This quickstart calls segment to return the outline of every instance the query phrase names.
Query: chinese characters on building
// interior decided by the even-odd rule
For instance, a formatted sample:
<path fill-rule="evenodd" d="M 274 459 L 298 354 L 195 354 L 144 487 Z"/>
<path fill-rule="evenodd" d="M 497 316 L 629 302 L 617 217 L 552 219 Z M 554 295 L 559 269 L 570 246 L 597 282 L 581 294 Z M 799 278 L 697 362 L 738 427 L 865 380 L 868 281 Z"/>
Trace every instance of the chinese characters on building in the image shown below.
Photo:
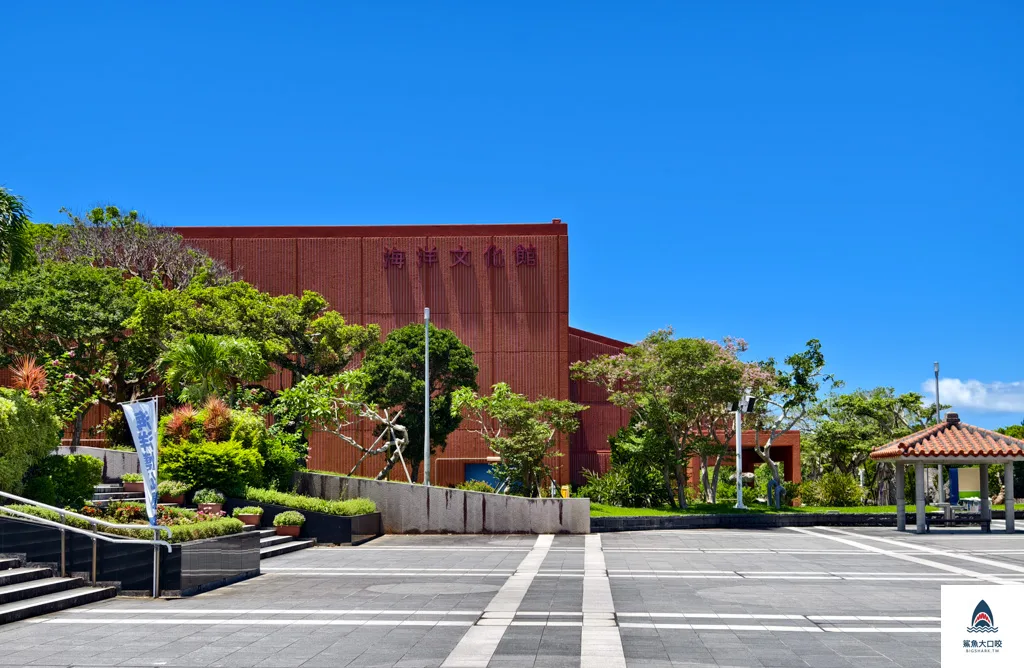
<path fill-rule="evenodd" d="M 530 267 L 539 266 L 539 250 L 531 243 L 528 245 L 518 244 L 512 251 L 516 267 L 525 266 Z M 385 245 L 383 252 L 383 265 L 385 269 L 393 268 L 402 270 L 406 264 L 406 253 L 402 249 Z M 493 244 L 483 253 L 485 266 L 498 268 L 506 266 L 505 253 L 504 249 Z M 421 267 L 439 264 L 439 253 L 436 246 L 430 248 L 422 247 L 417 247 L 416 252 L 417 266 Z M 449 267 L 466 266 L 472 266 L 472 252 L 459 245 L 457 249 L 449 250 Z"/>

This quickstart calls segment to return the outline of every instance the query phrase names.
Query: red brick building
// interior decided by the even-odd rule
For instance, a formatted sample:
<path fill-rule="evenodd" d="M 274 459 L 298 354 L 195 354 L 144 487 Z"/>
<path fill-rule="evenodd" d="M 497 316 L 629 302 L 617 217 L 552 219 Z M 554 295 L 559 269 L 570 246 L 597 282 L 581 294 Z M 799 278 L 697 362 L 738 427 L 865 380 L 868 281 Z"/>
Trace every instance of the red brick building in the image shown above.
<path fill-rule="evenodd" d="M 628 414 L 609 403 L 601 388 L 569 380 L 570 363 L 622 350 L 626 343 L 569 327 L 568 227 L 557 218 L 550 223 L 530 224 L 358 227 L 188 227 L 176 229 L 194 246 L 225 262 L 239 277 L 272 294 L 319 292 L 351 323 L 379 323 L 384 334 L 409 323 L 422 322 L 424 306 L 430 308 L 433 325 L 453 330 L 474 352 L 479 371 L 478 383 L 482 390 L 501 380 L 532 399 L 542 395 L 588 404 L 579 432 L 558 443 L 559 456 L 549 461 L 558 483 L 583 482 L 582 469 L 605 471 L 609 464 L 608 437 L 628 421 Z M 462 430 L 449 436 L 447 449 L 432 459 L 433 482 L 444 485 L 464 480 L 467 466 L 486 464 L 492 454 L 478 436 Z M 310 468 L 347 472 L 356 463 L 356 451 L 330 436 L 318 435 L 311 444 Z M 786 465 L 786 476 L 799 478 L 799 434 L 786 434 L 777 455 Z M 366 462 L 358 473 L 369 475 L 379 470 L 378 462 Z M 745 457 L 745 470 L 753 470 L 753 452 Z M 272 383 L 285 384 L 290 380 L 280 374 Z"/>

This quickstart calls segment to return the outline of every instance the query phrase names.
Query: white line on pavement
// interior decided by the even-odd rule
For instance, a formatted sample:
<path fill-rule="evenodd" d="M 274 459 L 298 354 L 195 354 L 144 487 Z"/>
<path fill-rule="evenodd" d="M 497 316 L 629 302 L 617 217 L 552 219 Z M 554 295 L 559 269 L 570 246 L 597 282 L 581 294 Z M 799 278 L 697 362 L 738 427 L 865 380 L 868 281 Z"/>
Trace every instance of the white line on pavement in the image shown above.
<path fill-rule="evenodd" d="M 954 573 L 962 576 L 985 580 L 997 584 L 1019 585 L 1022 583 L 1011 581 L 1001 577 L 969 570 L 914 556 L 896 553 L 889 550 L 840 537 L 821 533 L 798 527 L 787 527 L 788 530 L 841 543 L 867 551 L 890 556 L 890 557 Z"/>
<path fill-rule="evenodd" d="M 444 661 L 441 668 L 486 668 L 497 647 L 505 633 L 546 556 L 553 542 L 553 535 L 547 534 L 538 536 L 533 548 L 524 558 L 514 574 L 510 576 L 485 609 L 484 614 L 492 617 L 491 621 L 504 622 L 499 625 L 489 625 L 478 624 L 471 627 Z"/>
<path fill-rule="evenodd" d="M 951 558 L 974 562 L 1020 573 L 1024 573 L 1024 567 L 998 561 L 977 557 L 970 554 L 937 549 L 905 540 L 897 540 L 889 538 L 867 535 L 862 535 L 830 527 L 821 527 L 825 530 L 843 535 L 886 543 L 904 548 Z"/>
<path fill-rule="evenodd" d="M 585 538 L 583 596 L 582 609 L 584 618 L 581 636 L 581 647 L 580 662 L 581 668 L 599 667 L 604 668 L 625 668 L 626 664 L 620 634 L 613 617 L 614 607 L 600 534 L 587 534 Z M 594 623 L 588 623 L 591 616 Z"/>
<path fill-rule="evenodd" d="M 471 620 L 388 620 L 374 619 L 370 620 L 348 619 L 288 619 L 254 618 L 212 619 L 208 617 L 167 619 L 153 619 L 98 617 L 55 617 L 25 620 L 31 623 L 60 624 L 106 624 L 145 625 L 192 625 L 273 626 L 409 626 L 436 627 L 447 626 L 470 627 L 475 623 Z"/>
<path fill-rule="evenodd" d="M 826 627 L 795 625 L 719 624 L 656 623 L 621 623 L 619 628 L 657 629 L 661 630 L 728 631 L 798 632 L 813 633 L 940 633 L 940 627 Z"/>
<path fill-rule="evenodd" d="M 84 615 L 97 614 L 158 614 L 162 615 L 175 614 L 202 615 L 331 615 L 337 616 L 352 615 L 451 615 L 479 617 L 483 611 L 453 610 L 393 610 L 371 609 L 215 609 L 166 607 L 168 606 L 159 606 L 149 608 L 137 607 L 112 607 L 76 609 L 69 609 L 67 613 Z"/>

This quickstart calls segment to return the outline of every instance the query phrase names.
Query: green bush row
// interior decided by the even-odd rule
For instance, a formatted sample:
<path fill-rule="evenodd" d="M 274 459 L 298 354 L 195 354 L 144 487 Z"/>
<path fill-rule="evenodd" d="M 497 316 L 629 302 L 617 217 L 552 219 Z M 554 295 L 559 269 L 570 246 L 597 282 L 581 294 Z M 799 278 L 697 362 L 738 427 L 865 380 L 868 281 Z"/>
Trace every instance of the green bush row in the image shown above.
<path fill-rule="evenodd" d="M 169 538 L 165 532 L 160 531 L 160 539 L 172 543 L 179 543 L 243 532 L 244 524 L 239 520 L 231 518 L 224 518 L 214 520 L 189 524 L 182 524 L 169 526 L 171 533 Z M 19 505 L 15 504 L 4 507 L 56 522 L 61 522 L 60 515 L 55 511 L 28 505 Z M 129 537 L 149 540 L 153 538 L 153 530 L 149 528 L 143 528 L 138 529 L 119 529 L 103 528 L 103 532 Z M 69 526 L 86 529 L 90 528 L 90 524 L 84 520 L 73 517 L 67 517 L 65 523 Z"/>
<path fill-rule="evenodd" d="M 314 512 L 344 516 L 353 516 L 376 512 L 376 506 L 374 502 L 368 499 L 359 498 L 341 501 L 331 501 L 302 495 L 252 487 L 247 487 L 243 497 L 249 501 L 279 505 Z"/>
<path fill-rule="evenodd" d="M 92 498 L 94 487 L 102 482 L 103 461 L 88 455 L 50 455 L 40 461 L 29 474 L 25 485 L 24 496 L 49 505 L 79 507 L 88 499 Z"/>

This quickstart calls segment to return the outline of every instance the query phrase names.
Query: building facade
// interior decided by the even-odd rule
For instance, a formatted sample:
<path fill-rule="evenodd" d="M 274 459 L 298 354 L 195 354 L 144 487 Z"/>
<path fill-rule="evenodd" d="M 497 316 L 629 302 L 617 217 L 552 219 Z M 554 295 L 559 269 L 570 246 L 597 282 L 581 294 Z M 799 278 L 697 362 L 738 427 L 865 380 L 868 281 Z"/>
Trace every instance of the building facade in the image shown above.
<path fill-rule="evenodd" d="M 583 470 L 606 471 L 609 464 L 608 437 L 628 422 L 628 413 L 608 403 L 606 393 L 592 385 L 569 380 L 570 363 L 621 350 L 628 344 L 569 326 L 568 226 L 556 218 L 551 223 L 529 224 L 360 227 L 184 227 L 175 229 L 193 246 L 226 263 L 242 279 L 271 294 L 300 294 L 307 289 L 318 292 L 351 323 L 380 325 L 383 334 L 411 323 L 423 322 L 424 307 L 429 307 L 433 325 L 452 330 L 473 350 L 479 370 L 478 384 L 484 392 L 497 382 L 507 382 L 513 390 L 534 399 L 541 396 L 573 400 L 590 407 L 582 414 L 580 431 L 557 442 L 558 454 L 548 460 L 557 484 L 583 483 Z M 446 449 L 432 457 L 432 483 L 444 485 L 460 482 L 487 468 L 493 455 L 479 436 L 461 428 L 449 437 Z M 309 468 L 347 473 L 358 460 L 356 451 L 331 435 L 319 434 L 311 439 Z M 799 459 L 799 437 L 794 433 L 782 447 L 788 479 Z M 368 460 L 355 473 L 373 476 L 380 468 L 380 462 Z M 290 382 L 286 374 L 279 374 L 269 382 L 278 388 Z M 367 424 L 363 439 L 371 434 Z"/>

